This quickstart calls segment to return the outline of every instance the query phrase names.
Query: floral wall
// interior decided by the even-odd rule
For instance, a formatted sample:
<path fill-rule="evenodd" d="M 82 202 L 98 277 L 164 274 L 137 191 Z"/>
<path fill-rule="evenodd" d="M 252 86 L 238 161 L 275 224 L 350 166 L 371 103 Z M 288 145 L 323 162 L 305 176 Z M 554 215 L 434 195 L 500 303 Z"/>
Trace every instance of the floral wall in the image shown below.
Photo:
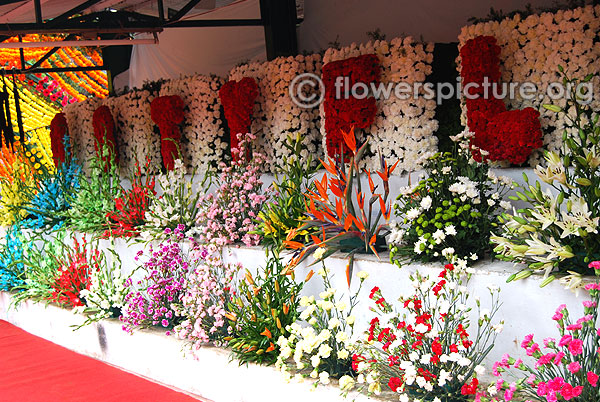
<path fill-rule="evenodd" d="M 365 158 L 365 164 L 371 168 L 379 167 L 379 153 L 388 160 L 400 160 L 397 172 L 417 170 L 429 155 L 437 151 L 437 138 L 433 135 L 439 126 L 434 118 L 435 110 L 435 100 L 421 96 L 404 100 L 397 98 L 393 90 L 389 98 L 376 100 L 377 112 L 373 124 L 364 130 L 363 134 L 370 138 L 371 154 Z M 384 85 L 391 83 L 424 83 L 427 75 L 431 73 L 431 63 L 433 59 L 433 43 L 420 43 L 408 36 L 407 38 L 396 38 L 389 41 L 374 41 L 358 45 L 354 44 L 340 49 L 331 48 L 326 51 L 323 60 L 324 64 L 367 54 L 376 54 L 380 60 L 381 68 L 380 82 Z M 324 125 L 321 125 L 321 133 L 324 140 L 326 135 Z M 320 106 L 321 119 L 325 118 L 324 107 Z M 423 95 L 422 86 L 418 92 Z"/>
<path fill-rule="evenodd" d="M 565 99 L 553 101 L 546 92 L 546 87 L 552 82 L 561 82 L 561 75 L 557 66 L 563 66 L 568 76 L 583 79 L 587 74 L 600 72 L 600 6 L 582 8 L 532 15 L 522 20 L 518 15 L 511 19 L 505 19 L 500 22 L 492 21 L 463 27 L 459 36 L 459 47 L 463 46 L 467 40 L 483 35 L 494 36 L 501 49 L 500 57 L 501 65 L 501 82 L 530 82 L 536 84 L 540 96 L 534 100 L 524 100 L 518 95 L 513 99 L 505 100 L 509 109 L 522 109 L 526 107 L 533 107 L 541 112 L 540 120 L 544 134 L 544 148 L 548 150 L 556 150 L 562 145 L 562 135 L 565 128 L 565 119 L 552 111 L 541 108 L 542 104 L 556 104 L 565 107 Z M 594 94 L 592 108 L 597 110 L 600 105 L 600 75 L 593 79 Z M 541 160 L 541 152 L 537 151 L 530 158 L 531 165 L 535 165 Z M 463 125 L 466 120 L 466 109 L 463 102 Z M 461 69 L 460 56 L 457 60 L 459 72 Z M 574 115 L 574 109 L 569 114 Z"/>

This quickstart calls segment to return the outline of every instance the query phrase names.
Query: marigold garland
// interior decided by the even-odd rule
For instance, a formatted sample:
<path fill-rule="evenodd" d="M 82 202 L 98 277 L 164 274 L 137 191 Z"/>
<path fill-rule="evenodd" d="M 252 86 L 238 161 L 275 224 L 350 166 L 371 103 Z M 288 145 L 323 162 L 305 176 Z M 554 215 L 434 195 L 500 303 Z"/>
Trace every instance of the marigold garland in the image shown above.
<path fill-rule="evenodd" d="M 161 136 L 161 153 L 164 165 L 167 170 L 173 170 L 175 160 L 180 158 L 180 146 L 181 134 L 179 126 L 184 120 L 184 107 L 183 100 L 177 95 L 171 96 L 163 96 L 155 98 L 151 103 L 151 117 L 153 121 L 159 128 Z"/>

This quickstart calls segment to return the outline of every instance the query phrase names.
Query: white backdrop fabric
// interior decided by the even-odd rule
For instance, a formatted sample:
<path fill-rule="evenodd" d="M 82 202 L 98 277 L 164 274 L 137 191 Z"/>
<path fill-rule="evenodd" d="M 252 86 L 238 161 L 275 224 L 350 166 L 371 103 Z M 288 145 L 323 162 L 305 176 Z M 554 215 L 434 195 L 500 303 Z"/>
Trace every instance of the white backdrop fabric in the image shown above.
<path fill-rule="evenodd" d="M 227 76 L 231 68 L 243 60 L 266 60 L 264 29 L 260 27 L 214 27 L 192 28 L 176 28 L 166 29 L 159 34 L 159 45 L 133 45 L 129 75 L 129 88 L 141 87 L 145 81 L 154 81 L 162 78 L 167 79 L 177 78 L 182 75 L 203 74 L 207 75 L 214 74 L 221 76 Z M 191 15 L 184 19 L 249 19 L 260 18 L 259 0 L 243 0 L 227 6 L 199 15 Z"/>
<path fill-rule="evenodd" d="M 330 47 L 330 43 L 336 40 L 343 46 L 369 41 L 368 32 L 379 28 L 388 40 L 395 37 L 410 35 L 417 39 L 435 42 L 457 42 L 461 27 L 468 24 L 468 18 L 473 16 L 482 17 L 487 15 L 491 7 L 508 12 L 525 7 L 526 3 L 530 3 L 535 7 L 552 5 L 553 0 L 452 0 L 304 0 L 304 20 L 298 28 L 299 52 L 317 52 Z M 220 27 L 216 28 L 177 28 L 167 29 L 159 35 L 159 45 L 137 45 L 133 47 L 129 77 L 129 87 L 139 87 L 146 81 L 173 78 L 194 73 L 227 76 L 230 69 L 240 62 L 246 60 L 260 61 L 266 59 L 263 27 Z M 259 0 L 242 0 L 230 5 L 199 15 L 185 17 L 190 19 L 209 18 L 215 19 L 260 18 Z M 121 83 L 128 82 L 122 76 Z"/>

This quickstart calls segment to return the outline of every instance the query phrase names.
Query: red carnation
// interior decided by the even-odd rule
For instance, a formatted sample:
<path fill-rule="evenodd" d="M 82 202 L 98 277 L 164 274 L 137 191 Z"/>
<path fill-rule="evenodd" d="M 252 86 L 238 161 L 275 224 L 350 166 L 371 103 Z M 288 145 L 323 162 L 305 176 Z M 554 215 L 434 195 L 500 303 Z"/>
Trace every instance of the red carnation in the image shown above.
<path fill-rule="evenodd" d="M 174 166 L 174 161 L 180 157 L 179 151 L 181 136 L 179 125 L 184 121 L 184 107 L 183 100 L 177 95 L 171 96 L 163 96 L 155 98 L 151 103 L 151 117 L 153 121 L 159 128 L 161 136 L 161 153 L 164 165 L 167 170 L 173 170 Z"/>
<path fill-rule="evenodd" d="M 259 93 L 257 84 L 254 78 L 244 77 L 239 82 L 235 81 L 230 81 L 224 84 L 219 91 L 219 95 L 230 132 L 231 149 L 238 149 L 239 145 L 239 141 L 238 134 L 244 135 L 250 131 L 251 119 L 254 107 L 255 100 Z"/>

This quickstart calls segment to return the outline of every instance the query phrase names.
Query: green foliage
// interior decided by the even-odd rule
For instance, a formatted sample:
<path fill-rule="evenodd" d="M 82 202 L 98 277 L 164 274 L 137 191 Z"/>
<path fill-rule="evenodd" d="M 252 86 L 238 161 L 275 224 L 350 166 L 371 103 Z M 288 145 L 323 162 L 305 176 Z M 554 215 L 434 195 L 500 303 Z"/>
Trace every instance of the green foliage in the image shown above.
<path fill-rule="evenodd" d="M 235 333 L 229 341 L 234 356 L 242 363 L 254 362 L 261 364 L 274 364 L 279 354 L 279 347 L 276 343 L 280 336 L 289 336 L 289 332 L 286 327 L 294 323 L 298 316 L 299 295 L 304 283 L 296 283 L 293 273 L 289 273 L 278 257 L 270 257 L 267 262 L 267 266 L 254 277 L 247 271 L 244 280 L 240 281 L 238 289 L 238 296 L 227 306 L 230 312 L 227 316 L 230 321 Z"/>
<path fill-rule="evenodd" d="M 118 167 L 114 159 L 113 153 L 109 152 L 109 148 L 106 145 L 102 150 L 104 158 L 109 160 L 106 164 L 96 153 L 92 156 L 90 164 L 90 174 L 88 180 L 80 180 L 80 188 L 76 196 L 71 203 L 71 209 L 66 212 L 69 224 L 74 230 L 91 233 L 102 233 L 108 226 L 107 213 L 111 212 L 115 210 L 115 200 L 121 195 L 122 191 L 121 182 Z"/>
<path fill-rule="evenodd" d="M 283 243 L 291 230 L 301 226 L 307 212 L 304 192 L 308 190 L 314 190 L 313 178 L 321 165 L 314 166 L 311 155 L 305 162 L 301 158 L 301 152 L 307 148 L 302 142 L 302 138 L 299 134 L 295 138 L 289 137 L 284 145 L 291 153 L 291 157 L 285 157 L 275 176 L 275 181 L 272 186 L 273 194 L 268 202 L 264 204 L 258 215 L 258 229 L 254 232 L 262 237 L 262 245 L 269 249 L 277 252 L 283 249 Z M 309 234 L 309 230 L 298 233 L 292 240 L 304 238 Z"/>

